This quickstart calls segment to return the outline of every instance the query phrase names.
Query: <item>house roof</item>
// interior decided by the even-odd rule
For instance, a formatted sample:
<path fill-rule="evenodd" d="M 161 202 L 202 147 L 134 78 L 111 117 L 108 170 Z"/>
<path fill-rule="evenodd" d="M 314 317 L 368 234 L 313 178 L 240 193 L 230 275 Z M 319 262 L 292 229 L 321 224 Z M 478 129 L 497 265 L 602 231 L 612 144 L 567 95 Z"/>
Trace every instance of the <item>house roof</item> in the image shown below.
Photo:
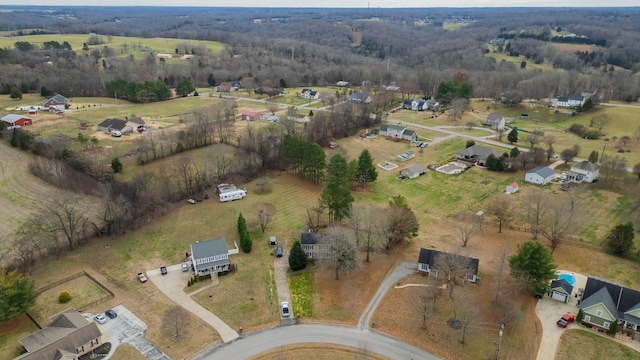
<path fill-rule="evenodd" d="M 585 287 L 581 308 L 586 308 L 585 301 L 587 305 L 592 304 L 592 301 L 599 300 L 602 295 L 598 293 L 604 289 L 611 300 L 613 308 L 618 310 L 618 313 L 613 312 L 620 317 L 624 317 L 624 313 L 636 307 L 640 302 L 640 292 L 609 281 L 593 277 L 588 277 Z M 595 300 L 591 300 L 590 298 L 596 296 Z M 638 320 L 636 317 L 636 323 Z"/>
<path fill-rule="evenodd" d="M 436 261 L 436 258 L 441 254 L 450 254 L 450 253 L 441 252 L 436 250 L 430 249 L 421 248 L 419 255 L 418 263 L 427 264 L 433 267 Z M 457 258 L 470 259 L 469 265 L 469 269 L 472 274 L 477 275 L 478 271 L 479 263 L 479 259 L 464 256 L 455 254 L 451 254 L 452 255 Z"/>
<path fill-rule="evenodd" d="M 215 239 L 197 242 L 191 244 L 192 255 L 194 260 L 205 258 L 212 256 L 224 254 L 228 252 L 227 242 L 225 238 L 219 238 Z"/>
<path fill-rule="evenodd" d="M 42 103 L 45 104 L 50 101 L 55 101 L 56 103 L 63 104 L 69 103 L 69 100 L 65 97 L 63 95 L 57 94 L 48 98 Z"/>
<path fill-rule="evenodd" d="M 8 114 L 1 118 L 0 119 L 1 120 L 8 123 L 13 124 L 18 121 L 22 119 L 24 119 L 33 120 L 30 118 L 22 115 L 12 114 Z"/>
<path fill-rule="evenodd" d="M 406 129 L 403 131 L 403 135 L 411 136 L 415 134 L 415 131 L 413 130 Z"/>
<path fill-rule="evenodd" d="M 246 111 L 242 113 L 242 116 L 256 116 L 260 114 L 258 112 L 250 111 Z"/>
<path fill-rule="evenodd" d="M 364 102 L 365 101 L 369 98 L 369 95 L 367 91 L 361 90 L 362 91 L 355 92 L 351 94 L 350 99 L 352 100 Z"/>
<path fill-rule="evenodd" d="M 411 173 L 412 174 L 419 174 L 425 172 L 426 170 L 425 166 L 421 164 L 417 163 L 407 167 L 401 170 L 401 172 L 403 171 L 407 171 Z"/>
<path fill-rule="evenodd" d="M 403 105 L 411 105 L 414 100 L 415 99 L 407 99 L 403 101 Z"/>
<path fill-rule="evenodd" d="M 542 167 L 537 167 L 530 170 L 525 173 L 534 173 L 539 175 L 544 178 L 550 177 L 555 175 L 555 171 L 549 167 L 545 166 L 544 167 L 540 166 Z"/>
<path fill-rule="evenodd" d="M 478 145 L 474 145 L 468 148 L 460 150 L 456 152 L 458 155 L 470 157 L 476 156 L 481 159 L 485 159 L 489 157 L 488 156 L 493 154 L 496 158 L 502 156 L 502 154 L 492 149 L 488 148 Z"/>
<path fill-rule="evenodd" d="M 329 234 L 322 233 L 308 232 L 304 232 L 306 233 L 301 233 L 301 241 L 300 239 L 301 244 L 312 244 L 327 243 L 331 241 L 333 241 L 332 240 Z"/>
<path fill-rule="evenodd" d="M 518 183 L 514 182 L 510 184 L 507 186 L 514 188 L 514 189 L 518 189 L 519 187 Z"/>
<path fill-rule="evenodd" d="M 487 117 L 487 122 L 495 123 L 496 122 L 500 122 L 503 118 L 504 120 L 504 115 L 496 113 L 490 113 Z"/>
<path fill-rule="evenodd" d="M 575 171 L 575 169 L 589 171 L 593 172 L 598 170 L 599 168 L 599 164 L 592 163 L 587 160 L 585 160 L 573 165 L 571 168 L 571 170 Z"/>
<path fill-rule="evenodd" d="M 72 309 L 68 309 L 63 312 L 52 317 L 52 322 L 49 326 L 34 333 L 20 340 L 20 344 L 28 351 L 16 359 L 43 360 L 57 359 L 56 355 L 61 353 L 70 352 L 74 354 L 77 348 L 89 342 L 102 336 L 101 332 L 93 321 L 89 321 L 80 314 Z"/>
<path fill-rule="evenodd" d="M 145 121 L 140 117 L 135 117 L 127 120 L 130 122 L 132 122 L 142 125 L 146 124 L 145 123 Z"/>
<path fill-rule="evenodd" d="M 584 99 L 584 96 L 580 95 L 570 95 L 569 97 L 568 95 L 568 100 L 581 101 L 585 100 Z"/>
<path fill-rule="evenodd" d="M 618 313 L 614 302 L 610 294 L 605 287 L 601 288 L 590 296 L 581 301 L 580 305 L 580 309 L 584 310 L 588 308 L 601 303 L 614 317 L 618 317 Z"/>
<path fill-rule="evenodd" d="M 550 286 L 551 290 L 561 290 L 568 295 L 571 295 L 573 288 L 574 287 L 570 284 L 564 279 L 556 279 L 551 282 Z"/>
<path fill-rule="evenodd" d="M 127 121 L 125 120 L 110 118 L 111 119 L 106 119 L 98 125 L 98 127 L 117 130 L 121 130 L 125 128 L 127 125 Z"/>

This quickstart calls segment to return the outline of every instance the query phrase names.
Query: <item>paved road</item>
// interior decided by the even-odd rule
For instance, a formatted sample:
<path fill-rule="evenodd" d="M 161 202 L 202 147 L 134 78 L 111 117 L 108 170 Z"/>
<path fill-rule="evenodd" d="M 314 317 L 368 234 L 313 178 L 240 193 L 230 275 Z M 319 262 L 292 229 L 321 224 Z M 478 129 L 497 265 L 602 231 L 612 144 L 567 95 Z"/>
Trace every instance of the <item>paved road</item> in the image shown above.
<path fill-rule="evenodd" d="M 390 274 L 388 275 L 380 286 L 376 293 L 370 301 L 365 309 L 358 322 L 357 328 L 361 330 L 369 329 L 370 321 L 380 303 L 389 289 L 400 280 L 416 272 L 417 270 L 417 264 L 415 263 L 403 262 L 394 268 Z"/>
<path fill-rule="evenodd" d="M 196 358 L 208 360 L 246 359 L 277 347 L 302 343 L 325 343 L 346 346 L 381 355 L 393 359 L 408 359 L 435 360 L 439 358 L 429 353 L 391 337 L 372 331 L 361 331 L 355 328 L 335 325 L 305 324 L 303 325 L 285 326 L 270 330 L 250 334 L 243 338 L 223 345 L 207 354 Z"/>
<path fill-rule="evenodd" d="M 167 266 L 168 274 L 164 276 L 160 274 L 160 270 L 156 269 L 147 271 L 147 278 L 166 295 L 176 303 L 200 318 L 213 327 L 220 335 L 224 342 L 229 342 L 239 337 L 238 333 L 230 327 L 218 317 L 197 303 L 188 295 L 182 290 L 193 273 L 181 271 L 181 264 Z"/>
<path fill-rule="evenodd" d="M 114 319 L 110 319 L 104 324 L 98 325 L 103 335 L 103 342 L 111 342 L 112 346 L 110 352 L 107 356 L 102 358 L 106 360 L 112 356 L 119 344 L 129 344 L 133 346 L 148 359 L 155 360 L 169 360 L 171 359 L 152 343 L 145 338 L 147 325 L 140 319 L 123 306 L 120 305 L 112 309 L 119 315 Z"/>

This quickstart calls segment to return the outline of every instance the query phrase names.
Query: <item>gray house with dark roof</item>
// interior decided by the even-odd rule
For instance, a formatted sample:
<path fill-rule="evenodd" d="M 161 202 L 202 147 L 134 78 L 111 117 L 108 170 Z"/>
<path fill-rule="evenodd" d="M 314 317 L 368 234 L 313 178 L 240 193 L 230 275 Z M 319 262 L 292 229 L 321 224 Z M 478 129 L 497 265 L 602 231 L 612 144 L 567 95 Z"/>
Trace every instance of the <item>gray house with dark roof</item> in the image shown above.
<path fill-rule="evenodd" d="M 437 260 L 438 257 L 443 255 L 450 256 L 459 263 L 468 264 L 466 275 L 465 277 L 467 281 L 475 283 L 481 279 L 478 276 L 479 259 L 467 257 L 465 256 L 437 251 L 437 250 L 421 248 L 420 251 L 418 261 L 418 270 L 427 273 L 431 276 L 438 277 Z"/>
<path fill-rule="evenodd" d="M 305 233 L 301 233 L 301 238 L 300 242 L 303 250 L 307 256 L 308 259 L 325 259 L 329 257 L 330 253 L 329 253 L 331 245 L 333 241 L 331 237 L 328 234 L 311 232 L 307 232 Z"/>
<path fill-rule="evenodd" d="M 369 92 L 363 91 L 365 90 L 360 90 L 360 91 L 352 93 L 350 97 L 350 101 L 352 102 L 359 103 L 364 103 L 366 104 L 371 103 L 372 100 L 368 93 Z"/>
<path fill-rule="evenodd" d="M 503 130 L 506 124 L 506 119 L 504 115 L 495 113 L 490 113 L 487 117 L 486 121 L 485 122 L 485 126 L 489 127 L 495 130 Z"/>
<path fill-rule="evenodd" d="M 19 342 L 27 352 L 14 359 L 17 360 L 49 360 L 78 359 L 79 356 L 87 353 L 96 348 L 102 344 L 102 333 L 94 322 L 85 318 L 79 313 L 72 309 L 68 309 L 63 312 L 52 316 L 52 321 L 50 325 L 28 336 L 23 338 Z"/>
<path fill-rule="evenodd" d="M 573 165 L 570 170 L 567 174 L 566 179 L 567 181 L 580 182 L 592 182 L 599 177 L 599 164 L 589 162 L 587 159 Z"/>
<path fill-rule="evenodd" d="M 491 155 L 494 155 L 494 157 L 499 158 L 503 155 L 495 150 L 478 145 L 474 145 L 467 148 L 456 152 L 456 159 L 468 162 L 474 163 L 480 166 L 485 166 L 487 158 Z"/>
<path fill-rule="evenodd" d="M 550 287 L 548 293 L 551 298 L 555 300 L 561 301 L 567 303 L 571 295 L 573 290 L 573 286 L 564 279 L 556 279 L 551 282 Z"/>
<path fill-rule="evenodd" d="M 554 170 L 549 167 L 545 166 L 544 167 L 540 166 L 542 167 L 537 167 L 530 170 L 526 172 L 524 180 L 527 182 L 539 185 L 545 185 L 549 183 L 554 180 L 556 174 Z"/>
<path fill-rule="evenodd" d="M 640 331 L 640 292 L 609 281 L 593 277 L 588 277 L 580 305 L 580 310 L 582 313 L 582 323 L 601 329 L 608 330 L 614 322 L 628 329 Z"/>
<path fill-rule="evenodd" d="M 404 140 L 414 142 L 417 140 L 417 135 L 414 130 L 410 130 L 405 127 L 400 126 L 396 125 L 382 125 L 379 130 L 379 134 L 388 138 L 388 139 L 399 140 Z"/>
<path fill-rule="evenodd" d="M 216 239 L 192 243 L 190 246 L 191 250 L 191 258 L 195 273 L 199 275 L 206 275 L 215 272 L 217 273 L 229 270 L 229 252 L 225 237 Z"/>

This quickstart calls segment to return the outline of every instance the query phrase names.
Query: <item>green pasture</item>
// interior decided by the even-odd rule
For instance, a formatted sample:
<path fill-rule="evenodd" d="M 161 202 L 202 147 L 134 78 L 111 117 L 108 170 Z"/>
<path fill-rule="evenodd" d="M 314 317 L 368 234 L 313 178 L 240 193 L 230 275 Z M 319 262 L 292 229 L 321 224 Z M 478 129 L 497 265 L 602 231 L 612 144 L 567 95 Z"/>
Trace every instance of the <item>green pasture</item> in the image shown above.
<path fill-rule="evenodd" d="M 170 59 L 170 61 L 179 61 L 179 55 L 175 54 L 175 49 L 178 48 L 178 44 L 185 43 L 189 44 L 189 48 L 203 47 L 208 49 L 215 53 L 223 51 L 225 44 L 213 41 L 176 39 L 172 38 L 152 38 L 128 37 L 99 35 L 105 43 L 97 45 L 89 46 L 90 48 L 101 49 L 105 46 L 113 48 L 118 56 L 127 56 L 132 55 L 138 59 L 144 58 L 147 54 L 140 50 L 145 47 L 151 48 L 154 54 L 163 53 L 173 54 L 176 59 Z M 30 35 L 8 38 L 0 38 L 0 47 L 14 48 L 14 42 L 23 41 L 39 45 L 48 41 L 56 41 L 62 44 L 65 40 L 69 43 L 74 51 L 78 53 L 83 53 L 83 44 L 87 42 L 89 38 L 89 34 L 48 34 L 44 35 Z"/>
<path fill-rule="evenodd" d="M 517 57 L 508 55 L 503 53 L 495 53 L 491 52 L 484 55 L 487 57 L 495 59 L 496 63 L 500 63 L 503 61 L 514 63 L 519 70 L 523 59 L 527 64 L 523 71 L 534 70 L 551 71 L 555 71 L 551 65 L 544 62 L 540 64 L 535 64 L 533 60 L 528 60 L 522 55 Z"/>
<path fill-rule="evenodd" d="M 443 23 L 442 27 L 444 30 L 451 31 L 455 31 L 465 27 L 469 25 L 471 23 Z"/>

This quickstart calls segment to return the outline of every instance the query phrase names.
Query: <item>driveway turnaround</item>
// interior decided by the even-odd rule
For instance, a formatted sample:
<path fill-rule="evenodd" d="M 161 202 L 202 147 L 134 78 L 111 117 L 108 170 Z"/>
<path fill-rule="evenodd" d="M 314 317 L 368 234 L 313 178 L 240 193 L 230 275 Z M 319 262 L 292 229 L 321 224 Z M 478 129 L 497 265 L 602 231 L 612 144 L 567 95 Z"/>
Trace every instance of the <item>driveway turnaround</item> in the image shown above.
<path fill-rule="evenodd" d="M 230 327 L 219 318 L 203 307 L 191 299 L 190 295 L 186 294 L 183 290 L 192 274 L 190 271 L 186 272 L 181 272 L 181 264 L 167 266 L 168 273 L 161 276 L 160 269 L 156 269 L 147 271 L 147 276 L 162 292 L 179 305 L 199 317 L 214 328 L 220 335 L 224 342 L 229 342 L 239 337 L 238 333 Z"/>
<path fill-rule="evenodd" d="M 116 348 L 119 344 L 129 344 L 133 346 L 144 355 L 147 359 L 154 360 L 171 360 L 167 355 L 145 338 L 147 327 L 145 323 L 123 306 L 120 305 L 112 309 L 119 315 L 114 319 L 110 319 L 104 324 L 98 325 L 101 330 L 107 336 L 102 340 L 112 342 L 112 347 L 109 356 L 103 359 L 110 357 L 114 352 Z"/>
<path fill-rule="evenodd" d="M 390 274 L 386 277 L 374 296 L 368 304 L 360 318 L 357 325 L 358 329 L 363 330 L 368 329 L 370 321 L 380 303 L 389 289 L 400 280 L 416 272 L 417 272 L 417 263 L 403 262 L 394 268 Z"/>
<path fill-rule="evenodd" d="M 392 359 L 406 359 L 435 360 L 440 358 L 413 346 L 391 337 L 372 331 L 362 331 L 355 328 L 335 325 L 304 324 L 300 325 L 286 326 L 250 334 L 243 338 L 233 342 L 225 344 L 215 349 L 206 355 L 193 358 L 209 360 L 246 359 L 277 347 L 302 343 L 322 343 L 346 346 L 368 352 L 382 355 Z"/>

